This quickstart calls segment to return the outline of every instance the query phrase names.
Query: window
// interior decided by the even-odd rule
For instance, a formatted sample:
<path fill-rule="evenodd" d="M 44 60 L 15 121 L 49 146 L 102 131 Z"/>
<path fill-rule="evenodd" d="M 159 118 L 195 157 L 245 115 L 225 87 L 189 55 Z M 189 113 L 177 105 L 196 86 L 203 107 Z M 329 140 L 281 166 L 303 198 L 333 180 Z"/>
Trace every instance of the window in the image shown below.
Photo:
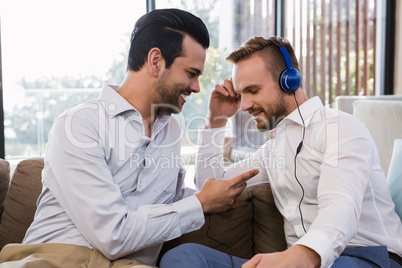
<path fill-rule="evenodd" d="M 269 0 L 258 1 L 228 0 L 202 0 L 188 1 L 166 0 L 155 0 L 156 8 L 178 8 L 186 10 L 200 17 L 207 26 L 210 33 L 211 41 L 210 47 L 207 51 L 207 56 L 204 73 L 200 78 L 201 92 L 188 98 L 188 103 L 184 105 L 182 114 L 178 116 L 181 120 L 184 134 L 183 141 L 183 154 L 188 153 L 190 157 L 183 159 L 189 163 L 193 160 L 197 139 L 198 124 L 205 122 L 205 116 L 208 110 L 208 101 L 210 93 L 215 85 L 230 77 L 232 66 L 224 58 L 236 47 L 240 45 L 253 35 L 269 36 L 275 34 L 275 1 Z M 256 130 L 253 119 L 245 112 L 239 111 L 230 123 L 227 133 L 226 147 L 226 156 L 235 160 L 244 157 L 244 153 L 251 152 L 257 149 L 266 139 L 264 135 Z M 231 152 L 232 145 L 236 149 Z"/>
<path fill-rule="evenodd" d="M 5 158 L 9 160 L 44 155 L 47 136 L 53 121 L 60 113 L 76 104 L 98 96 L 103 83 L 120 84 L 125 74 L 127 53 L 129 45 L 129 38 L 135 22 L 140 16 L 146 13 L 146 1 L 121 0 L 117 2 L 89 0 L 83 1 L 76 0 L 64 1 L 40 0 L 34 1 L 23 0 L 19 1 L 3 1 L 1 5 L 1 29 L 2 63 L 5 151 Z"/>
<path fill-rule="evenodd" d="M 213 87 L 231 75 L 231 65 L 224 59 L 233 49 L 254 35 L 266 36 L 280 35 L 290 40 L 294 46 L 300 62 L 304 88 L 310 97 L 319 95 L 324 104 L 332 105 L 337 95 L 371 95 L 384 93 L 380 89 L 380 80 L 391 81 L 383 77 L 394 73 L 383 71 L 394 62 L 391 54 L 384 54 L 385 31 L 384 16 L 396 1 L 361 0 L 357 1 L 345 0 L 161 0 L 150 1 L 122 0 L 115 2 L 84 1 L 20 0 L 22 1 L 2 1 L 1 28 L 2 76 L 3 80 L 5 153 L 8 160 L 43 155 L 50 127 L 56 116 L 71 106 L 97 96 L 103 83 L 120 84 L 125 73 L 129 36 L 135 21 L 146 12 L 146 4 L 155 2 L 155 8 L 175 7 L 189 11 L 202 18 L 210 31 L 211 45 L 208 50 L 204 74 L 200 79 L 201 92 L 188 98 L 181 114 L 177 115 L 183 129 L 182 145 L 185 165 L 194 161 L 198 124 L 204 123 L 210 91 Z M 268 139 L 256 130 L 253 121 L 247 113 L 239 112 L 233 119 L 228 129 L 226 155 L 234 160 L 244 157 L 245 153 L 254 151 Z"/>
<path fill-rule="evenodd" d="M 286 13 L 284 27 L 284 36 L 292 42 L 299 60 L 301 72 L 303 76 L 303 87 L 309 96 L 320 96 L 323 103 L 332 105 L 336 96 L 345 95 L 376 95 L 376 72 L 377 68 L 375 63 L 376 55 L 379 51 L 377 47 L 377 37 L 381 32 L 381 28 L 377 27 L 377 17 L 381 17 L 382 1 L 370 0 L 360 1 L 338 0 L 285 0 L 284 7 Z"/>

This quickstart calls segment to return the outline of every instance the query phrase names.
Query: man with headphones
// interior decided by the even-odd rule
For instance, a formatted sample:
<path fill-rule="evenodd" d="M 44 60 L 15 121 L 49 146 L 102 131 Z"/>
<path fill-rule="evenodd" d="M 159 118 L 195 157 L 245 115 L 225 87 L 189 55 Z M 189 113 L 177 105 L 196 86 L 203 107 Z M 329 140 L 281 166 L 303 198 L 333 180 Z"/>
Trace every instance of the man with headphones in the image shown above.
<path fill-rule="evenodd" d="M 211 94 L 207 124 L 200 128 L 199 140 L 200 148 L 197 158 L 196 183 L 199 188 L 208 178 L 229 179 L 251 168 L 259 169 L 259 174 L 247 182 L 248 187 L 270 182 L 276 206 L 284 218 L 284 227 L 288 249 L 282 252 L 255 255 L 251 260 L 240 259 L 197 244 L 184 244 L 166 253 L 161 262 L 161 268 L 168 267 L 293 267 L 402 267 L 402 224 L 395 211 L 383 171 L 380 166 L 376 146 L 366 127 L 353 116 L 324 106 L 318 96 L 309 99 L 301 87 L 301 77 L 293 48 L 286 39 L 275 37 L 265 38 L 253 37 L 232 52 L 226 59 L 234 64 L 231 78 L 216 86 Z M 239 109 L 239 103 L 243 111 L 247 111 L 255 122 L 257 129 L 268 133 L 269 140 L 252 156 L 232 165 L 229 169 L 215 163 L 222 163 L 224 128 L 227 122 Z"/>

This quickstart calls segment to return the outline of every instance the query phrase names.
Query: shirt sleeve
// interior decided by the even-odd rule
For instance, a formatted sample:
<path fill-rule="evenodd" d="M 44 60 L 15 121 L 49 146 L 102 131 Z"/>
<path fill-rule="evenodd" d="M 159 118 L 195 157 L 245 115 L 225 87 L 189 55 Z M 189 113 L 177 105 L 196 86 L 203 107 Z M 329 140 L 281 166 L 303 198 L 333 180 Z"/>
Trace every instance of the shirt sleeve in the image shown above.
<path fill-rule="evenodd" d="M 203 125 L 199 129 L 198 143 L 199 149 L 196 157 L 195 176 L 195 182 L 198 189 L 201 189 L 205 181 L 211 178 L 228 180 L 233 178 L 246 172 L 253 169 L 258 169 L 259 173 L 251 179 L 247 181 L 247 187 L 250 187 L 268 183 L 268 177 L 266 168 L 267 166 L 266 158 L 264 157 L 266 150 L 266 144 L 257 150 L 252 156 L 238 162 L 234 163 L 227 168 L 225 168 L 225 163 L 223 157 L 223 153 L 225 132 L 225 128 L 205 129 Z"/>
<path fill-rule="evenodd" d="M 333 124 L 336 129 L 327 129 L 325 150 L 319 172 L 320 172 L 318 187 L 317 191 L 318 207 L 317 215 L 305 235 L 300 238 L 296 243 L 303 245 L 312 249 L 321 256 L 321 267 L 329 267 L 342 252 L 349 242 L 355 235 L 358 229 L 364 194 L 368 184 L 370 166 L 374 166 L 374 157 L 376 154 L 375 146 L 368 131 L 359 121 L 349 117 L 342 121 L 342 123 Z"/>
<path fill-rule="evenodd" d="M 174 200 L 174 202 L 190 196 L 196 194 L 197 191 L 194 189 L 187 187 L 185 187 L 185 174 L 186 172 L 184 168 L 182 167 L 180 167 L 180 171 L 179 173 L 176 194 Z"/>
<path fill-rule="evenodd" d="M 45 163 L 46 168 L 43 174 L 43 180 L 80 232 L 91 245 L 99 250 L 109 259 L 113 260 L 127 255 L 142 249 L 165 242 L 188 232 L 199 229 L 205 223 L 201 205 L 197 197 L 192 195 L 171 204 L 164 204 L 144 205 L 133 211 L 128 208 L 121 193 L 118 185 L 114 182 L 112 174 L 105 157 L 105 147 L 98 135 L 95 127 L 91 126 L 92 122 L 75 117 L 73 121 L 68 114 L 55 121 L 50 134 Z"/>

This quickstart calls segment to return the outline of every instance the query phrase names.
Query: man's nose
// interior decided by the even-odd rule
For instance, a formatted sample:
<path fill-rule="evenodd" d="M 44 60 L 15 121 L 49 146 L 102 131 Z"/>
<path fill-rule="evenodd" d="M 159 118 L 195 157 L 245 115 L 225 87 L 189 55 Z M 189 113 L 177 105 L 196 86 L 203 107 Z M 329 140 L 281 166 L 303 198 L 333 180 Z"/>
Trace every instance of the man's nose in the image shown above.
<path fill-rule="evenodd" d="M 199 93 L 200 92 L 200 88 L 199 81 L 197 78 L 196 80 L 192 81 L 189 88 L 190 88 L 191 91 L 195 93 Z"/>
<path fill-rule="evenodd" d="M 241 105 L 242 111 L 247 111 L 253 107 L 253 105 L 251 101 L 250 102 L 249 98 L 242 96 L 241 99 Z"/>

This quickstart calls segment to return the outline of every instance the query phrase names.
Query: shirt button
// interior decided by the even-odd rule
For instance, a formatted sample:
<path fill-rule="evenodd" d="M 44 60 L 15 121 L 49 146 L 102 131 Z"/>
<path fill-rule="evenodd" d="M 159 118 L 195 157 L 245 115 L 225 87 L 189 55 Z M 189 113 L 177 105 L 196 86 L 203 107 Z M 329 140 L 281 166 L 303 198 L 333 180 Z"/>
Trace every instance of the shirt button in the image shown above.
<path fill-rule="evenodd" d="M 193 222 L 191 226 L 193 230 L 194 228 L 195 230 L 196 226 Z"/>
<path fill-rule="evenodd" d="M 111 102 L 108 106 L 108 110 L 112 112 L 116 110 L 116 105 L 112 103 Z"/>

